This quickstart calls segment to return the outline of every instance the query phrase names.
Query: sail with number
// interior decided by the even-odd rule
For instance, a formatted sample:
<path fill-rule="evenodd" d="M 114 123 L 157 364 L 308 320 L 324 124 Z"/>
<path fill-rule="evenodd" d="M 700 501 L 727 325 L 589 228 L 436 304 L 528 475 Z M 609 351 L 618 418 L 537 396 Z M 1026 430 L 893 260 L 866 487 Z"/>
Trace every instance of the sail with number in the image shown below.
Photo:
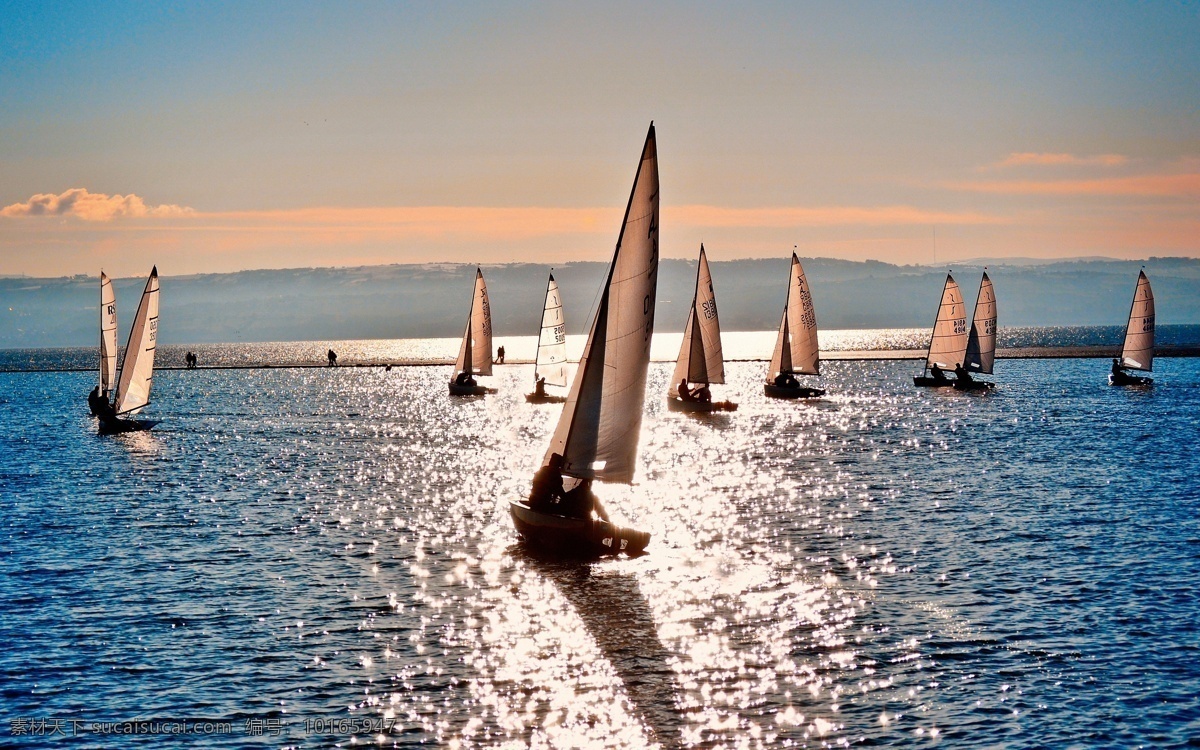
<path fill-rule="evenodd" d="M 547 385 L 567 386 L 566 364 L 567 358 L 564 315 L 558 286 L 552 274 L 550 274 L 547 289 L 535 363 L 535 379 L 542 378 Z"/>
<path fill-rule="evenodd" d="M 989 374 L 993 373 L 996 343 L 997 304 L 992 283 L 985 270 L 982 277 L 967 344 L 964 366 L 968 371 Z"/>
<path fill-rule="evenodd" d="M 99 370 L 99 384 L 101 394 L 107 394 L 117 386 L 117 358 L 118 354 L 116 305 L 114 289 L 110 279 L 101 271 L 100 332 Z"/>
<path fill-rule="evenodd" d="M 115 410 L 118 415 L 133 412 L 148 405 L 153 375 L 159 312 L 159 281 L 156 266 L 151 272 L 143 292 L 126 347 L 126 352 L 121 367 Z"/>
<path fill-rule="evenodd" d="M 1155 310 L 1153 294 L 1147 276 L 1141 270 L 1136 286 L 1121 354 L 1121 365 L 1126 368 L 1147 371 L 1152 371 L 1154 351 Z"/>
<path fill-rule="evenodd" d="M 790 374 L 819 375 L 819 350 L 815 310 L 806 276 L 797 255 L 793 253 L 790 270 L 788 292 L 775 347 L 768 370 L 766 382 L 772 385 L 780 374 Z"/>
<path fill-rule="evenodd" d="M 964 361 L 967 345 L 968 332 L 965 316 L 965 305 L 958 285 L 950 274 L 947 275 L 938 312 L 933 329 L 931 341 L 926 360 L 926 370 L 937 364 L 939 368 L 952 370 Z"/>
<path fill-rule="evenodd" d="M 562 474 L 578 478 L 630 484 L 634 473 L 653 330 L 658 263 L 659 183 L 655 134 L 653 122 L 648 132 L 605 285 L 565 407 L 542 464 L 548 465 L 553 454 L 563 455 Z"/>
<path fill-rule="evenodd" d="M 724 384 L 723 357 L 715 295 L 709 267 L 703 245 L 701 244 L 694 297 L 685 327 L 680 351 L 669 388 L 670 393 L 682 379 L 692 383 Z"/>
<path fill-rule="evenodd" d="M 466 372 L 489 377 L 492 373 L 492 331 L 489 304 L 486 285 L 481 270 L 477 268 L 470 311 L 460 350 L 456 362 L 456 372 Z"/>

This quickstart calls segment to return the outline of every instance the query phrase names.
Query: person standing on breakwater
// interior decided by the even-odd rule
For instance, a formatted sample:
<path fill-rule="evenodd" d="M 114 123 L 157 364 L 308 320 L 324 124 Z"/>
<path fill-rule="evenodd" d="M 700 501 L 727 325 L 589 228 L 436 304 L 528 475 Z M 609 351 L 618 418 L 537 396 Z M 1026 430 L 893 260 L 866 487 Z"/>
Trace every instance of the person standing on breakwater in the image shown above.
<path fill-rule="evenodd" d="M 333 367 L 337 366 L 337 354 L 330 348 L 327 353 L 328 365 L 329 367 Z"/>
<path fill-rule="evenodd" d="M 496 364 L 504 364 L 505 360 L 505 349 L 502 345 L 497 349 Z"/>

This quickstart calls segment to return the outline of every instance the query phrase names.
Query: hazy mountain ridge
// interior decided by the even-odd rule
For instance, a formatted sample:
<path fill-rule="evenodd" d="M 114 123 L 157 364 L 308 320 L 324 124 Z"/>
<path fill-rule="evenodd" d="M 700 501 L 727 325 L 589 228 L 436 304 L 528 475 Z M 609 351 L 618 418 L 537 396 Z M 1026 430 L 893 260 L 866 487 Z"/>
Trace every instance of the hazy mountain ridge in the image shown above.
<path fill-rule="evenodd" d="M 437 337 L 459 336 L 464 328 L 475 266 L 463 264 L 421 264 L 335 268 L 306 268 L 162 277 L 160 340 L 166 344 L 232 342 Z M 1125 321 L 1139 267 L 1145 266 L 1154 288 L 1159 323 L 1200 323 L 1200 259 L 1152 258 L 1148 261 L 1080 260 L 1029 265 L 986 264 L 998 294 L 1000 325 L 1119 325 Z M 819 323 L 824 328 L 926 327 L 932 324 L 946 269 L 819 258 L 802 259 L 811 286 Z M 50 279 L 0 277 L 0 347 L 87 346 L 98 339 L 98 278 L 76 276 Z M 787 282 L 788 258 L 711 262 L 722 326 L 726 330 L 763 330 L 777 327 Z M 536 335 L 549 265 L 517 263 L 485 266 L 496 336 Z M 562 291 L 569 333 L 584 333 L 607 269 L 606 262 L 576 262 L 554 267 Z M 696 262 L 665 258 L 660 265 L 656 331 L 681 331 L 693 293 Z M 144 279 L 115 279 L 122 342 L 130 326 Z M 968 264 L 951 268 L 969 304 L 973 304 L 983 266 Z"/>

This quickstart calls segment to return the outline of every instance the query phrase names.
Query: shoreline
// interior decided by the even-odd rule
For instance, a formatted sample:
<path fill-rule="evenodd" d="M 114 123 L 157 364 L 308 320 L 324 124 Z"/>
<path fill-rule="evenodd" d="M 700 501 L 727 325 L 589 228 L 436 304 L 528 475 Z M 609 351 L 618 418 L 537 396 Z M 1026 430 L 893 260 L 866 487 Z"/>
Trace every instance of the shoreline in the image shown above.
<path fill-rule="evenodd" d="M 343 362 L 332 368 L 325 361 L 306 361 L 266 363 L 200 365 L 194 368 L 174 365 L 156 366 L 156 371 L 218 370 L 373 368 L 402 367 L 428 367 L 451 366 L 455 363 L 452 359 L 408 360 L 371 360 Z M 1120 346 L 1065 346 L 1061 347 L 1026 347 L 997 349 L 996 359 L 1110 359 L 1120 355 Z M 897 349 L 893 350 L 851 350 L 821 352 L 821 361 L 879 361 L 922 360 L 926 355 L 926 350 Z M 1200 357 L 1200 346 L 1163 347 L 1156 350 L 1154 358 L 1181 358 Z M 0 368 L 0 373 L 36 373 L 95 372 L 95 367 L 80 368 Z M 514 359 L 496 367 L 533 365 L 533 360 Z M 767 358 L 731 359 L 725 362 L 767 362 Z M 651 360 L 655 362 L 670 362 L 675 360 Z"/>

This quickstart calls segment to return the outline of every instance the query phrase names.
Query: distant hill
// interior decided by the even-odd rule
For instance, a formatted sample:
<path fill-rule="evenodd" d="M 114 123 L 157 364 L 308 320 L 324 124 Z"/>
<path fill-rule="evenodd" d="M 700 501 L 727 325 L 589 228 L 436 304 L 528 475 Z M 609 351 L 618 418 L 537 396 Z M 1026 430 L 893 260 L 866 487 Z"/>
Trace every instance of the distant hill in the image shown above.
<path fill-rule="evenodd" d="M 465 322 L 475 266 L 449 264 L 243 271 L 238 273 L 162 277 L 160 340 L 167 344 L 460 336 Z M 997 292 L 1001 326 L 1122 324 L 1127 315 L 1138 270 L 1144 264 L 1154 289 L 1160 324 L 1200 323 L 1200 259 L 1153 258 L 1148 261 L 1082 260 L 1034 265 L 989 263 L 989 272 Z M 802 260 L 812 288 L 819 324 L 825 329 L 925 327 L 932 324 L 946 269 L 817 258 Z M 84 346 L 97 342 L 98 279 L 77 276 L 66 278 L 0 278 L 0 348 Z M 777 327 L 787 282 L 787 257 L 711 263 L 719 311 L 724 330 L 763 330 Z M 497 335 L 536 334 L 549 266 L 537 264 L 484 266 Z M 606 271 L 606 263 L 566 263 L 553 271 L 563 292 L 569 333 L 583 333 Z M 664 260 L 660 267 L 656 331 L 681 331 L 693 293 L 695 261 Z M 116 280 L 122 342 L 127 333 L 144 279 Z M 952 268 L 969 304 L 973 304 L 982 267 L 970 265 Z"/>

